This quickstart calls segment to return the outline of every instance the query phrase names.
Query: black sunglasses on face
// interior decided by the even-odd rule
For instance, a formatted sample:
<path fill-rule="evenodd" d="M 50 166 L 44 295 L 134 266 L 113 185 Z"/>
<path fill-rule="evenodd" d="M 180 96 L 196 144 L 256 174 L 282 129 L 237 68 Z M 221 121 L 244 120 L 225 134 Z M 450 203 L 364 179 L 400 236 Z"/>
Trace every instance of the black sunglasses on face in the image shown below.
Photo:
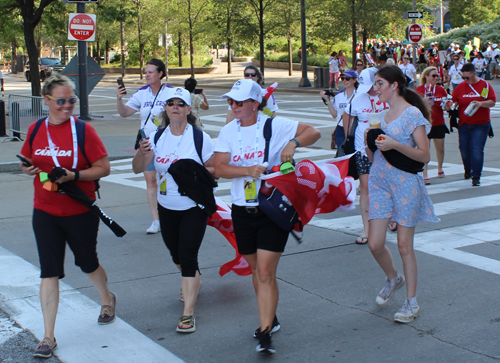
<path fill-rule="evenodd" d="M 356 64 L 356 66 L 363 66 L 363 64 Z"/>
<path fill-rule="evenodd" d="M 72 97 L 67 99 L 63 98 L 57 98 L 57 99 L 49 95 L 47 95 L 48 98 L 56 101 L 57 105 L 62 106 L 67 102 L 69 102 L 69 104 L 74 104 L 76 103 L 78 99 L 76 97 Z"/>
<path fill-rule="evenodd" d="M 405 60 L 409 60 L 409 58 L 407 57 L 402 58 Z"/>
<path fill-rule="evenodd" d="M 350 81 L 351 79 L 351 77 L 343 76 L 344 77 L 340 77 L 342 81 Z"/>
<path fill-rule="evenodd" d="M 238 101 L 234 100 L 230 98 L 227 98 L 227 101 L 230 106 L 232 106 L 233 102 L 237 107 L 241 107 L 243 106 L 245 102 L 249 101 L 250 100 Z"/>
<path fill-rule="evenodd" d="M 167 106 L 171 107 L 175 105 L 176 105 L 181 108 L 186 106 L 186 102 L 185 102 L 181 100 L 176 101 L 172 100 L 169 100 L 166 102 Z"/>
<path fill-rule="evenodd" d="M 452 60 L 457 61 L 459 60 L 459 58 L 455 58 Z"/>
<path fill-rule="evenodd" d="M 434 74 L 429 76 L 432 76 L 430 77 L 436 78 L 440 77 L 439 74 Z"/>
<path fill-rule="evenodd" d="M 257 75 L 257 73 L 244 73 L 244 77 L 256 77 Z"/>
<path fill-rule="evenodd" d="M 462 76 L 461 78 L 464 80 L 470 80 L 471 77 L 469 76 Z"/>

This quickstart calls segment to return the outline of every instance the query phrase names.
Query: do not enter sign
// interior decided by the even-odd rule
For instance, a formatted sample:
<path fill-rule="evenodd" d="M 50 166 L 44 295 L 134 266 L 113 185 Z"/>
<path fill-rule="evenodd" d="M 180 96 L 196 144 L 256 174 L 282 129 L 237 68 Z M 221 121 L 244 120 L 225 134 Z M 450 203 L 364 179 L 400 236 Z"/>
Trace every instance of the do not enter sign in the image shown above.
<path fill-rule="evenodd" d="M 422 41 L 423 37 L 423 29 L 421 25 L 417 24 L 411 24 L 408 29 L 409 41 L 413 42 L 414 43 L 418 43 Z"/>
<path fill-rule="evenodd" d="M 96 19 L 96 15 L 83 13 L 79 13 L 77 14 L 70 14 L 68 25 L 68 40 L 87 41 L 95 41 Z"/>

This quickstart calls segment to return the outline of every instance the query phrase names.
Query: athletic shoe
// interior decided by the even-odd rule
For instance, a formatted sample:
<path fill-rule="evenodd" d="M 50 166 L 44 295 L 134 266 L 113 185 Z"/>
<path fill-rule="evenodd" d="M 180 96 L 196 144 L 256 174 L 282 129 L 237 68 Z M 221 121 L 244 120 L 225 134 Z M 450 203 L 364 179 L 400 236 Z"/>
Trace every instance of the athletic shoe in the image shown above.
<path fill-rule="evenodd" d="M 280 324 L 278 320 L 276 315 L 275 315 L 272 328 L 270 332 L 272 334 L 280 330 Z M 259 326 L 259 328 L 256 329 L 253 336 L 254 338 L 258 338 L 261 331 Z"/>
<path fill-rule="evenodd" d="M 159 221 L 155 221 L 157 220 L 153 221 L 151 225 L 147 230 L 147 234 L 155 234 L 159 233 L 161 229 L 160 230 L 160 225 Z"/>
<path fill-rule="evenodd" d="M 395 278 L 391 279 L 386 279 L 386 282 L 384 286 L 377 296 L 376 299 L 376 304 L 380 306 L 386 306 L 391 301 L 395 294 L 395 291 L 401 288 L 405 284 L 404 276 L 398 274 Z"/>
<path fill-rule="evenodd" d="M 267 329 L 263 332 L 259 332 L 258 337 L 259 339 L 259 343 L 257 347 L 256 346 L 256 351 L 263 354 L 272 354 L 276 352 L 273 346 L 270 332 L 267 327 Z"/>
<path fill-rule="evenodd" d="M 464 179 L 470 179 L 471 177 L 471 172 L 470 170 L 466 170 L 464 173 Z"/>
<path fill-rule="evenodd" d="M 480 177 L 472 177 L 472 186 L 480 186 Z"/>
<path fill-rule="evenodd" d="M 33 354 L 34 357 L 47 358 L 48 358 L 52 357 L 53 353 L 57 348 L 57 345 L 55 337 L 53 342 L 49 337 L 45 337 L 38 345 Z"/>
<path fill-rule="evenodd" d="M 102 305 L 100 314 L 98 318 L 98 324 L 99 324 L 103 325 L 113 323 L 116 317 L 116 303 L 117 299 L 115 294 L 111 292 L 112 298 L 112 305 Z"/>
<path fill-rule="evenodd" d="M 406 298 L 405 302 L 403 306 L 394 316 L 394 321 L 402 323 L 408 323 L 412 322 L 415 318 L 419 316 L 420 308 L 416 302 L 413 306 L 410 302 L 410 298 Z"/>

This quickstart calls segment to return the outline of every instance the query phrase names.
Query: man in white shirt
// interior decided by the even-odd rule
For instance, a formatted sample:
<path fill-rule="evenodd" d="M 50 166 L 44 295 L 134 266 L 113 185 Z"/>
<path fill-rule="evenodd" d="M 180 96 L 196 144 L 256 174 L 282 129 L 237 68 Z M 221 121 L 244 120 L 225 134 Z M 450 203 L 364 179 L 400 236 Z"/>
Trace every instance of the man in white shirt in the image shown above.
<path fill-rule="evenodd" d="M 406 80 L 408 81 L 407 87 L 413 89 L 414 89 L 414 86 L 416 78 L 416 70 L 412 63 L 409 62 L 410 58 L 408 54 L 406 52 L 403 57 L 403 63 L 399 65 L 399 67 L 403 72 L 405 76 L 410 78 Z"/>
<path fill-rule="evenodd" d="M 491 44 L 491 49 L 488 53 L 488 57 L 491 61 L 490 65 L 491 77 L 492 79 L 496 78 L 500 78 L 499 76 L 500 72 L 499 64 L 500 52 L 497 44 Z"/>

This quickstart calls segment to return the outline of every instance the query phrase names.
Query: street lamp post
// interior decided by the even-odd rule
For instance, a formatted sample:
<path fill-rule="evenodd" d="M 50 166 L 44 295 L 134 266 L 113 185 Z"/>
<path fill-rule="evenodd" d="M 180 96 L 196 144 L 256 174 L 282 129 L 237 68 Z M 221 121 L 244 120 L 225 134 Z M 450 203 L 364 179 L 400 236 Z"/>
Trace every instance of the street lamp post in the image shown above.
<path fill-rule="evenodd" d="M 302 52 L 301 56 L 302 60 L 302 77 L 299 83 L 299 87 L 311 87 L 311 84 L 308 78 L 307 73 L 307 51 L 306 32 L 306 28 L 305 5 L 305 0 L 301 0 L 301 28 L 302 48 Z"/>

